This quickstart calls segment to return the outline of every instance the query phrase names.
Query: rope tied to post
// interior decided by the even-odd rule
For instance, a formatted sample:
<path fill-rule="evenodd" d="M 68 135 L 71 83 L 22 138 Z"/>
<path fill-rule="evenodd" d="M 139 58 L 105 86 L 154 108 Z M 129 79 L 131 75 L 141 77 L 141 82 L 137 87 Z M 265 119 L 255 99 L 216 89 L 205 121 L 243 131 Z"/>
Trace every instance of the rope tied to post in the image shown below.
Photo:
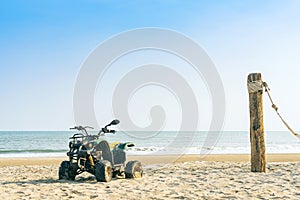
<path fill-rule="evenodd" d="M 283 123 L 291 133 L 297 137 L 299 139 L 300 139 L 300 135 L 293 130 L 283 118 L 278 111 L 278 107 L 275 104 L 270 94 L 270 89 L 267 83 L 266 82 L 262 82 L 262 87 L 266 88 L 265 89 L 265 91 L 268 95 L 270 101 L 272 105 L 272 107 L 275 111 Z"/>
<path fill-rule="evenodd" d="M 263 85 L 262 81 L 255 81 L 251 80 L 253 81 L 248 82 L 247 86 L 248 88 L 248 93 L 252 93 L 260 91 L 263 91 Z"/>

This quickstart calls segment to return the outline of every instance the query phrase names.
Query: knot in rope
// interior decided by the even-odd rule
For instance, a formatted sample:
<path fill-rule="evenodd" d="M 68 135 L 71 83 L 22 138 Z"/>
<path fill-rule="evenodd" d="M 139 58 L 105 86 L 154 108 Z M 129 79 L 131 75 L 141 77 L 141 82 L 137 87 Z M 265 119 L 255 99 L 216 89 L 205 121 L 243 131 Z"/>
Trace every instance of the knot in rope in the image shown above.
<path fill-rule="evenodd" d="M 266 82 L 262 82 L 262 85 L 265 89 L 265 91 L 268 95 L 270 101 L 272 105 L 272 107 L 276 112 L 279 117 L 283 123 L 291 133 L 297 137 L 299 139 L 300 139 L 300 135 L 293 130 L 287 123 L 283 118 L 278 111 L 278 108 L 273 101 L 273 100 L 270 94 L 270 88 L 269 88 L 267 83 Z"/>

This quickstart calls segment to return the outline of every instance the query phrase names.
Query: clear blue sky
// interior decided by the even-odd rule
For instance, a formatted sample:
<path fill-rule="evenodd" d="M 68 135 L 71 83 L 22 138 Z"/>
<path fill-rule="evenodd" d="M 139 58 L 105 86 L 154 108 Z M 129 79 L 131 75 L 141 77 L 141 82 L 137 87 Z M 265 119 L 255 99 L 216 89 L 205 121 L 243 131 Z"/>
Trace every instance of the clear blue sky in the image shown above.
<path fill-rule="evenodd" d="M 300 82 L 300 55 L 300 1 L 294 0 L 238 1 L 234 0 L 206 1 L 173 1 L 169 0 L 145 1 L 114 1 L 102 0 L 68 1 L 48 0 L 42 1 L 32 0 L 22 1 L 10 0 L 1 3 L 0 12 L 0 69 L 0 89 L 1 93 L 0 108 L 0 130 L 47 130 L 66 129 L 74 123 L 73 119 L 72 98 L 74 86 L 81 64 L 95 47 L 107 38 L 120 32 L 136 28 L 149 27 L 161 27 L 175 30 L 187 35 L 200 44 L 214 61 L 223 81 L 226 97 L 226 119 L 224 127 L 227 130 L 248 130 L 248 98 L 246 88 L 246 77 L 248 73 L 258 71 L 263 73 L 264 78 L 268 81 L 281 112 L 295 128 L 299 130 L 300 109 L 298 105 Z M 265 98 L 266 130 L 285 130 L 270 108 L 269 102 Z M 102 120 L 106 122 L 109 117 Z"/>

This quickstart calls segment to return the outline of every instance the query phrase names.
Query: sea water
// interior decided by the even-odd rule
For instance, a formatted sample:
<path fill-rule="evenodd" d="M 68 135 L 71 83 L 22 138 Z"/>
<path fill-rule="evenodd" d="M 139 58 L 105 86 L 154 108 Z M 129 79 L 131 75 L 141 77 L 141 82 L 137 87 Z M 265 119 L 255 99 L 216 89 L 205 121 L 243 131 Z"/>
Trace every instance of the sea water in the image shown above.
<path fill-rule="evenodd" d="M 127 149 L 128 154 L 135 155 L 150 155 L 189 154 L 250 154 L 250 140 L 249 132 L 245 131 L 233 131 L 211 132 L 200 131 L 196 132 L 179 132 L 173 131 L 151 132 L 125 132 L 121 131 L 114 134 L 107 134 L 104 138 L 110 142 L 132 142 L 136 145 Z M 68 149 L 69 138 L 76 132 L 66 131 L 0 131 L 0 157 L 42 157 L 65 156 Z M 288 132 L 282 131 L 266 131 L 265 135 L 266 149 L 267 153 L 300 153 L 300 140 Z"/>

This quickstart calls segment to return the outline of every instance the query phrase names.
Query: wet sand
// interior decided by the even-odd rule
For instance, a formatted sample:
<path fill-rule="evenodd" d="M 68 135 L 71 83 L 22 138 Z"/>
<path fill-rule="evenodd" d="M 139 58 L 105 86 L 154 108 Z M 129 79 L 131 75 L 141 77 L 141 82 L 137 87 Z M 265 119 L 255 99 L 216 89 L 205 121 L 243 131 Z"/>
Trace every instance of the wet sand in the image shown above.
<path fill-rule="evenodd" d="M 199 155 L 192 155 L 174 156 L 170 155 L 156 156 L 128 156 L 127 160 L 138 160 L 147 165 L 152 164 L 161 164 L 173 162 L 177 162 L 200 161 L 209 161 L 232 162 L 250 162 L 250 155 L 242 154 L 220 154 L 216 155 L 214 154 L 212 155 L 201 156 Z M 52 165 L 50 164 L 58 165 L 64 160 L 69 159 L 66 157 L 51 157 L 41 158 L 0 158 L 0 167 L 9 166 L 32 165 Z M 295 162 L 300 161 L 300 154 L 267 154 L 267 162 Z"/>

